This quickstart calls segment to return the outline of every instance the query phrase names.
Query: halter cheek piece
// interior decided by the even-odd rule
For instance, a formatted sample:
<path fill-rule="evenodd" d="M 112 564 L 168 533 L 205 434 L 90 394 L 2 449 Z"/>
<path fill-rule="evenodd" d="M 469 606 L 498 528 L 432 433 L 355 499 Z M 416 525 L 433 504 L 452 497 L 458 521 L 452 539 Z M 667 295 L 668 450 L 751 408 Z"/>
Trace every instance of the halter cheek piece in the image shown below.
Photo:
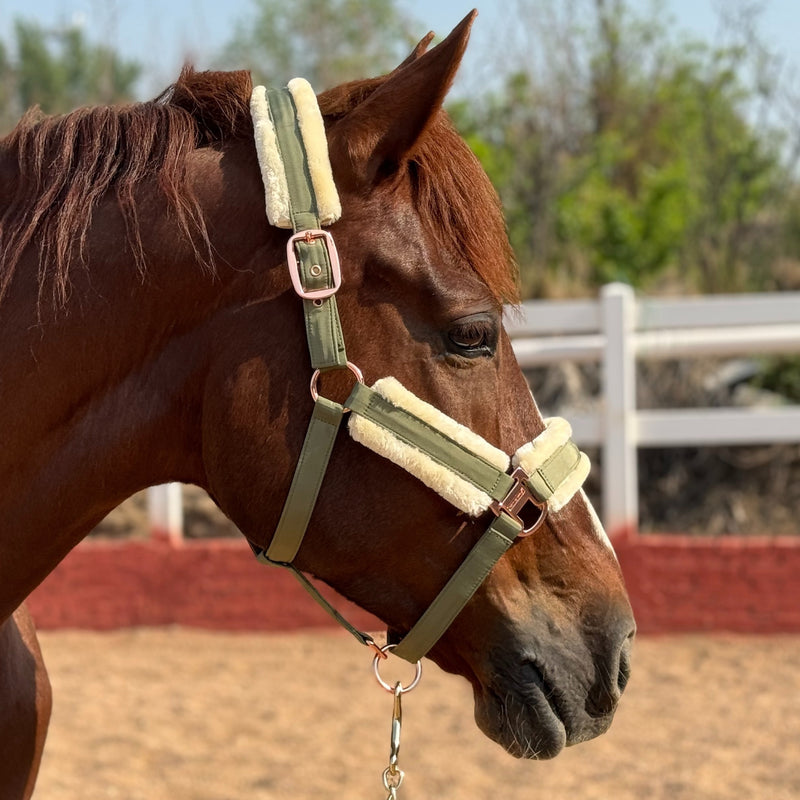
<path fill-rule="evenodd" d="M 251 104 L 257 151 L 265 187 L 267 214 L 270 224 L 294 230 L 287 244 L 287 262 L 295 291 L 302 299 L 313 375 L 311 385 L 314 408 L 293 480 L 274 536 L 266 551 L 250 543 L 259 561 L 290 568 L 313 597 L 359 641 L 381 652 L 370 636 L 351 626 L 291 563 L 301 546 L 344 414 L 349 412 L 348 430 L 353 439 L 405 469 L 460 510 L 476 518 L 491 512 L 495 518 L 422 616 L 394 648 L 393 653 L 413 663 L 429 652 L 514 540 L 535 533 L 549 513 L 565 505 L 581 486 L 589 471 L 589 459 L 572 443 L 570 425 L 561 418 L 546 419 L 546 430 L 511 457 L 403 387 L 396 379 L 386 376 L 367 388 L 358 368 L 348 362 L 335 297 L 342 277 L 333 238 L 320 227 L 336 221 L 342 213 L 329 162 L 324 126 L 312 88 L 302 79 L 293 79 L 285 90 L 253 89 Z M 347 367 L 356 377 L 355 387 L 343 405 L 317 395 L 317 378 L 321 372 Z"/>

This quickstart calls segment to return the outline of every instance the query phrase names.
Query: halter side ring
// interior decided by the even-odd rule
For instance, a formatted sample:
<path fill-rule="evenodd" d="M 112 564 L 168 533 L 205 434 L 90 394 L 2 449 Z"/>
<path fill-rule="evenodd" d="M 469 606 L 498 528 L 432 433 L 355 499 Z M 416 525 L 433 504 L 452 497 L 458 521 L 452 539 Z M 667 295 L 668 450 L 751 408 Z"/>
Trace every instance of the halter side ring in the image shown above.
<path fill-rule="evenodd" d="M 319 392 L 317 386 L 321 371 L 320 369 L 316 369 L 312 375 L 310 382 L 310 391 L 313 401 L 316 402 L 319 396 Z M 362 371 L 353 363 L 347 360 L 346 367 L 353 375 L 358 383 L 363 384 L 364 380 Z M 350 408 L 344 408 L 344 412 L 348 412 Z"/>

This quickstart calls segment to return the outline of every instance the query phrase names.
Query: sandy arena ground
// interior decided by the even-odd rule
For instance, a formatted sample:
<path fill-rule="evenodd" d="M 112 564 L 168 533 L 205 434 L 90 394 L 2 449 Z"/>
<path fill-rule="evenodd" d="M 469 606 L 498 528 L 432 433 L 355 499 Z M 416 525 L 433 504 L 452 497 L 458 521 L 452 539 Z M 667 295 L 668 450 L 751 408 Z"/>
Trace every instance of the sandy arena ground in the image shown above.
<path fill-rule="evenodd" d="M 374 683 L 367 653 L 343 634 L 241 635 L 162 629 L 108 633 L 44 632 L 41 637 L 56 696 L 53 722 L 35 800 L 276 800 L 386 798 L 380 777 L 387 759 L 392 698 Z M 633 678 L 609 734 L 566 751 L 553 762 L 516 762 L 478 732 L 473 722 L 471 693 L 465 682 L 427 664 L 420 687 L 405 697 L 400 763 L 407 775 L 398 800 L 433 798 L 538 800 L 794 800 L 800 797 L 800 637 L 695 637 L 641 638 L 636 645 Z"/>

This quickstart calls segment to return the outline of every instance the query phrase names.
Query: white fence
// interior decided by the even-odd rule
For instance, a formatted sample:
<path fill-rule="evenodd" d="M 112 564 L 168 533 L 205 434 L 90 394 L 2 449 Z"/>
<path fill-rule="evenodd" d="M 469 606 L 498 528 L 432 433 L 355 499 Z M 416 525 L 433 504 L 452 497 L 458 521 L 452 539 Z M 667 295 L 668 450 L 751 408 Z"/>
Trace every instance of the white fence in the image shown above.
<path fill-rule="evenodd" d="M 631 288 L 621 283 L 604 287 L 598 300 L 558 301 L 535 301 L 524 303 L 522 317 L 506 322 L 518 359 L 523 369 L 566 361 L 602 363 L 602 396 L 595 414 L 569 414 L 576 440 L 583 446 L 602 446 L 604 473 L 612 478 L 603 480 L 604 522 L 609 531 L 638 524 L 638 483 L 636 454 L 639 447 L 672 446 L 735 445 L 800 441 L 800 407 L 756 408 L 715 408 L 636 410 L 636 359 L 659 359 L 787 352 L 800 353 L 800 293 L 715 296 L 673 299 L 636 299 Z M 182 522 L 180 486 L 173 484 L 149 489 L 151 527 L 176 539 L 181 537 Z"/>
<path fill-rule="evenodd" d="M 639 447 L 735 445 L 800 441 L 800 406 L 636 410 L 636 361 L 707 356 L 727 356 L 754 353 L 800 353 L 800 293 L 725 295 L 672 299 L 637 299 L 630 287 L 619 283 L 604 287 L 598 300 L 526 302 L 522 317 L 507 324 L 519 362 L 525 368 L 566 361 L 602 363 L 602 394 L 596 414 L 569 414 L 576 440 L 581 444 L 602 446 L 604 475 L 603 486 L 604 525 L 611 531 L 638 524 L 638 485 L 636 453 Z"/>

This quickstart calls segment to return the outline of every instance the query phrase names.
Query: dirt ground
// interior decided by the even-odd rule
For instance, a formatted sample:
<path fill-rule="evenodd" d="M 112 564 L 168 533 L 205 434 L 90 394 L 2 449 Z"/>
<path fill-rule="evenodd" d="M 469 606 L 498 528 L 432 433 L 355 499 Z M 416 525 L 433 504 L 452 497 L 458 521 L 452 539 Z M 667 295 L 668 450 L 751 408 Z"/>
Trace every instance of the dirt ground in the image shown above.
<path fill-rule="evenodd" d="M 380 776 L 387 763 L 392 700 L 374 681 L 367 653 L 343 634 L 243 635 L 160 629 L 108 633 L 44 632 L 41 637 L 54 688 L 54 717 L 35 800 L 272 800 L 316 798 L 386 798 Z M 472 696 L 465 682 L 427 664 L 419 688 L 405 696 L 400 764 L 407 772 L 398 800 L 433 798 L 538 800 L 794 800 L 800 797 L 800 637 L 690 636 L 640 639 L 636 644 L 633 677 L 609 734 L 565 752 L 552 762 L 517 762 L 479 733 L 472 719 Z"/>

